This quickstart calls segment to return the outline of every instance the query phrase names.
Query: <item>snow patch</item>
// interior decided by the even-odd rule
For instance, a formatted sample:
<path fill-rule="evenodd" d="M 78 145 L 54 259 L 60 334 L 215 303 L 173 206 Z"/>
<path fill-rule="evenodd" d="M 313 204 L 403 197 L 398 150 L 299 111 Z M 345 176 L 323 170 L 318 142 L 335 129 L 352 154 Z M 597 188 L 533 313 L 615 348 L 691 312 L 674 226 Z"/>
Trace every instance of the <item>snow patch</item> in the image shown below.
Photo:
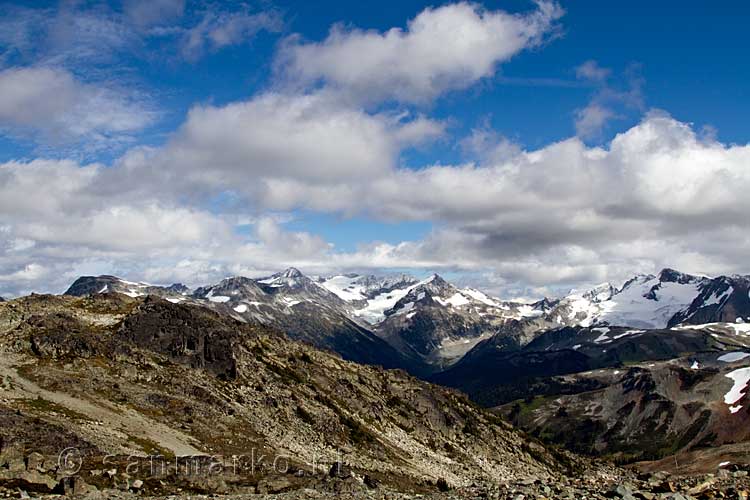
<path fill-rule="evenodd" d="M 717 361 L 728 363 L 732 363 L 750 357 L 750 354 L 743 352 L 733 352 L 718 356 Z"/>
<path fill-rule="evenodd" d="M 743 392 L 747 387 L 748 381 L 750 381 L 750 367 L 746 367 L 735 370 L 725 375 L 725 377 L 730 378 L 733 382 L 732 388 L 725 394 L 724 399 L 725 404 L 729 405 L 733 405 L 742 398 L 746 394 Z M 734 413 L 739 410 L 735 410 L 731 412 Z"/>
<path fill-rule="evenodd" d="M 606 343 L 611 341 L 607 334 L 609 333 L 610 329 L 607 327 L 600 327 L 596 328 L 593 328 L 592 331 L 600 333 L 600 336 L 595 339 L 594 342 L 597 343 Z"/>
<path fill-rule="evenodd" d="M 229 298 L 231 297 L 225 296 L 214 296 L 213 294 L 213 290 L 210 290 L 206 297 L 209 301 L 216 303 L 225 303 L 232 299 Z"/>
<path fill-rule="evenodd" d="M 365 300 L 366 296 L 364 295 L 365 289 L 360 282 L 362 277 L 360 276 L 334 276 L 321 283 L 316 282 L 319 286 L 338 296 L 338 297 L 347 302 Z"/>
<path fill-rule="evenodd" d="M 460 293 L 456 292 L 454 295 L 447 299 L 444 299 L 440 297 L 434 297 L 435 300 L 442 305 L 445 306 L 459 307 L 463 305 L 469 304 L 471 302 L 467 298 Z"/>
<path fill-rule="evenodd" d="M 750 334 L 750 323 L 706 323 L 708 324 L 690 325 L 682 325 L 671 328 L 674 330 L 699 330 L 703 329 L 710 330 L 723 329 L 732 330 L 734 334 L 741 335 L 746 335 Z"/>

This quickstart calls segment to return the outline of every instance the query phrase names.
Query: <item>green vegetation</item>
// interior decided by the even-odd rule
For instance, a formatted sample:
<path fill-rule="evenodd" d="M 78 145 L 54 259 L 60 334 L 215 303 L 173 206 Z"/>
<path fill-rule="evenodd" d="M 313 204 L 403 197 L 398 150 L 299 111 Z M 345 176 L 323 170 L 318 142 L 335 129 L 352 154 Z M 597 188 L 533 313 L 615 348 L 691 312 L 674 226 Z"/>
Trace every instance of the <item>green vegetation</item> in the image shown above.
<path fill-rule="evenodd" d="M 375 436 L 365 427 L 355 420 L 347 416 L 343 415 L 340 417 L 341 421 L 349 430 L 349 436 L 352 442 L 356 444 L 368 444 L 376 442 Z"/>
<path fill-rule="evenodd" d="M 129 436 L 128 441 L 133 443 L 142 449 L 148 456 L 161 456 L 169 460 L 174 459 L 175 457 L 174 453 L 160 446 L 153 441 L 145 438 Z"/>
<path fill-rule="evenodd" d="M 25 400 L 25 403 L 31 410 L 48 414 L 54 413 L 63 415 L 74 420 L 90 420 L 86 416 L 73 410 L 71 410 L 65 407 L 39 397 L 32 399 Z"/>

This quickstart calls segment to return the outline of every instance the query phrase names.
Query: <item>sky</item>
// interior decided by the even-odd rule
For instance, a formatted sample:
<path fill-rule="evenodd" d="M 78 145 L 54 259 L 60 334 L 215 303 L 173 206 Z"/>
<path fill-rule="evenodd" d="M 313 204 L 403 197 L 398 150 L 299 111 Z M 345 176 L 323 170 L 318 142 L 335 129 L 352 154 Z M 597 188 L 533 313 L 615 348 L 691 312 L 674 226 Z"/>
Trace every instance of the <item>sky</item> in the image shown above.
<path fill-rule="evenodd" d="M 750 188 L 750 65 L 745 64 L 750 43 L 748 2 L 628 2 L 521 0 L 474 2 L 353 2 L 133 0 L 110 2 L 73 1 L 0 2 L 0 296 L 11 297 L 34 292 L 61 293 L 78 275 L 110 274 L 153 283 L 209 284 L 231 275 L 262 276 L 294 265 L 312 276 L 345 272 L 439 274 L 505 298 L 539 298 L 608 281 L 618 284 L 636 273 L 654 273 L 665 267 L 709 275 L 748 273 Z"/>

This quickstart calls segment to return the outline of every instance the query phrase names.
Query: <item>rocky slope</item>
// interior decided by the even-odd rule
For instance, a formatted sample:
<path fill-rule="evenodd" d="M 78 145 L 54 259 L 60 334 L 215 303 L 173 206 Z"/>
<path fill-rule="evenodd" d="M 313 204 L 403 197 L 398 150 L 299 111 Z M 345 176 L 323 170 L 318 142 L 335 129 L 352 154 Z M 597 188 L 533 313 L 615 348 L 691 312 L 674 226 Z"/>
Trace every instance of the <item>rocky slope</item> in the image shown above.
<path fill-rule="evenodd" d="M 270 329 L 241 322 L 203 307 L 169 302 L 155 297 L 132 298 L 115 292 L 83 297 L 34 295 L 0 304 L 0 460 L 0 485 L 44 493 L 58 488 L 83 491 L 89 485 L 159 494 L 182 492 L 270 492 L 309 488 L 326 494 L 377 491 L 428 492 L 437 488 L 456 488 L 536 479 L 553 481 L 586 463 L 550 450 L 525 437 L 451 390 L 434 387 L 402 373 L 349 363 L 339 357 L 290 340 Z M 79 466 L 75 460 L 58 462 L 58 453 L 71 446 L 82 463 L 73 480 L 64 478 L 67 466 Z M 220 463 L 203 474 L 181 474 L 181 455 L 204 467 Z M 155 454 L 167 458 L 156 473 L 151 469 Z"/>
<path fill-rule="evenodd" d="M 496 336 L 473 349 L 456 365 L 432 378 L 436 382 L 462 389 L 481 403 L 492 406 L 529 395 L 543 394 L 550 386 L 546 378 L 603 368 L 617 368 L 638 362 L 675 359 L 691 353 L 718 352 L 743 347 L 749 343 L 742 325 L 718 324 L 714 327 L 679 328 L 660 330 L 639 330 L 620 327 L 565 327 L 549 330 L 535 336 L 531 342 L 520 344 L 517 339 L 524 335 L 524 324 L 516 323 L 516 332 L 508 331 L 506 337 Z"/>
<path fill-rule="evenodd" d="M 669 361 L 640 363 L 621 368 L 591 371 L 560 377 L 569 388 L 579 388 L 577 393 L 531 397 L 502 406 L 499 411 L 518 425 L 547 440 L 560 443 L 580 452 L 610 455 L 623 461 L 652 460 L 673 457 L 677 464 L 688 456 L 691 469 L 706 471 L 714 470 L 721 464 L 746 462 L 750 447 L 749 436 L 750 402 L 746 397 L 749 369 L 745 358 L 750 355 L 739 352 L 709 352 Z"/>
<path fill-rule="evenodd" d="M 743 323 L 717 323 L 658 330 L 641 330 L 618 327 L 565 327 L 546 331 L 524 345 L 514 342 L 511 334 L 502 343 L 496 338 L 481 344 L 451 369 L 434 377 L 435 382 L 460 388 L 484 405 L 500 405 L 500 412 L 517 425 L 542 438 L 580 452 L 612 456 L 622 461 L 655 460 L 674 455 L 693 453 L 692 461 L 700 471 L 711 470 L 724 461 L 747 463 L 750 439 L 745 431 L 749 414 L 744 396 L 750 374 L 750 325 Z"/>

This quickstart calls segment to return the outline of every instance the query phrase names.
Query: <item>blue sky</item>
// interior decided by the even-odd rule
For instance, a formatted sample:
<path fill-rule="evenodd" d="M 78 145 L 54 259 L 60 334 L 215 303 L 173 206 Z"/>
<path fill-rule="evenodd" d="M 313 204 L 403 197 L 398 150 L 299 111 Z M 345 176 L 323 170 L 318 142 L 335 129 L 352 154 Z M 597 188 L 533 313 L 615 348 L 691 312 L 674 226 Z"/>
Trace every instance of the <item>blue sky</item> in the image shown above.
<path fill-rule="evenodd" d="M 744 22 L 750 14 L 748 3 L 662 2 L 534 1 L 442 2 L 223 2 L 164 0 L 118 2 L 0 2 L 0 178 L 6 205 L 0 204 L 0 294 L 12 295 L 33 290 L 58 291 L 75 273 L 116 270 L 138 280 L 199 282 L 238 273 L 257 275 L 291 264 L 315 274 L 342 270 L 444 272 L 503 296 L 536 296 L 670 266 L 709 273 L 746 271 L 737 256 L 748 245 L 742 212 L 747 166 L 750 67 L 744 63 L 750 42 Z M 709 243 L 735 234 L 730 249 Z"/>

